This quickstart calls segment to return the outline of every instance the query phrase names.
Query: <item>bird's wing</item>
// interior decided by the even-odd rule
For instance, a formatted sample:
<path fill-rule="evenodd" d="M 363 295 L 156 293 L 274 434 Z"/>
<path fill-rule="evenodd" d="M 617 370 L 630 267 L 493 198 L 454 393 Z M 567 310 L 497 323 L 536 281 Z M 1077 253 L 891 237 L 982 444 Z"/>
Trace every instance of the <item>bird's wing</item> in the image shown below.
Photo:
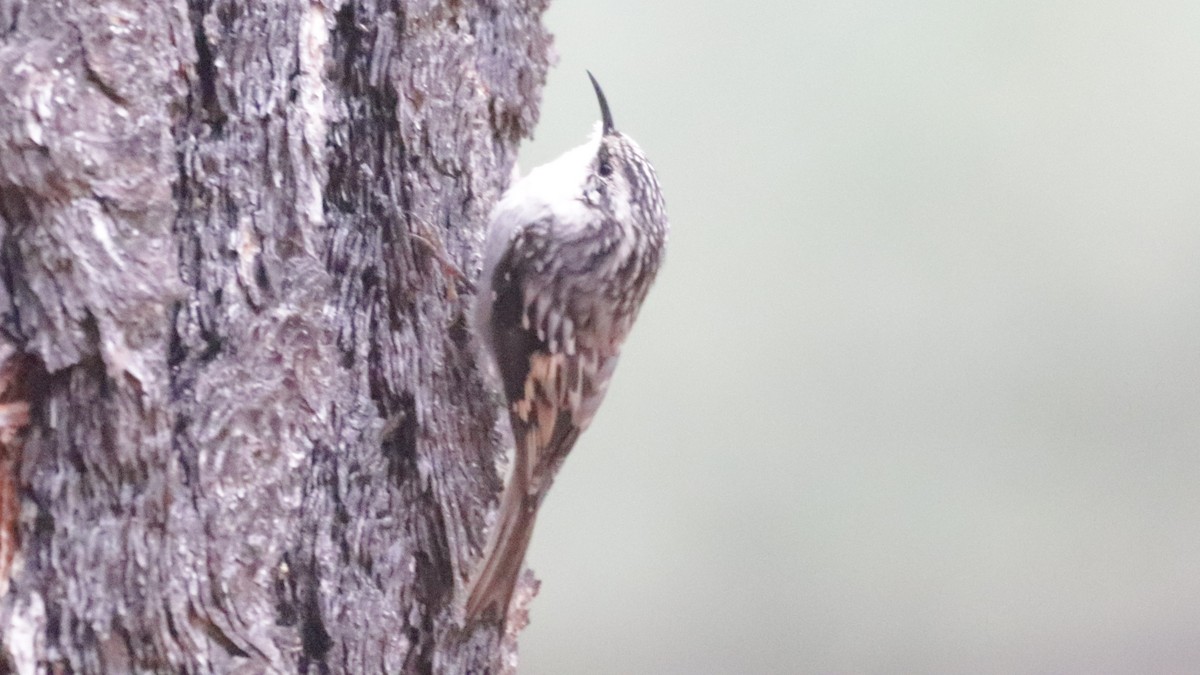
<path fill-rule="evenodd" d="M 588 289 L 579 288 L 569 269 L 564 269 L 556 251 L 544 244 L 554 238 L 537 231 L 539 222 L 519 233 L 498 264 L 494 275 L 491 344 L 505 389 L 516 446 L 527 453 L 528 489 L 543 495 L 551 479 L 581 433 L 589 425 L 602 400 L 618 357 L 616 344 L 585 338 L 589 328 L 598 322 L 591 305 L 578 299 L 590 294 Z"/>
<path fill-rule="evenodd" d="M 616 353 L 609 353 L 576 338 L 573 327 L 588 319 L 573 314 L 568 303 L 543 288 L 564 288 L 562 283 L 549 283 L 542 276 L 559 272 L 550 250 L 535 243 L 549 239 L 541 234 L 520 232 L 495 266 L 489 342 L 508 400 L 515 450 L 510 476 L 481 566 L 471 582 L 466 608 L 467 616 L 477 618 L 493 606 L 503 614 L 508 606 L 534 526 L 537 508 L 581 432 L 587 427 L 598 408 L 618 358 Z"/>

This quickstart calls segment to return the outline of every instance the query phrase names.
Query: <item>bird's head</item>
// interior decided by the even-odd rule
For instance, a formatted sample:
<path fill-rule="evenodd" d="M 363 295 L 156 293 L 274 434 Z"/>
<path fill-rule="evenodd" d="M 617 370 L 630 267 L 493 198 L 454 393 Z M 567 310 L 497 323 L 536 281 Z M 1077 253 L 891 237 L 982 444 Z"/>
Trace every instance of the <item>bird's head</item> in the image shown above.
<path fill-rule="evenodd" d="M 665 207 L 659 183 L 654 169 L 635 141 L 615 128 L 611 111 L 603 91 L 593 75 L 589 72 L 602 114 L 595 153 L 590 162 L 584 187 L 584 199 L 592 206 L 602 210 L 618 220 L 645 227 L 658 228 L 665 227 Z"/>

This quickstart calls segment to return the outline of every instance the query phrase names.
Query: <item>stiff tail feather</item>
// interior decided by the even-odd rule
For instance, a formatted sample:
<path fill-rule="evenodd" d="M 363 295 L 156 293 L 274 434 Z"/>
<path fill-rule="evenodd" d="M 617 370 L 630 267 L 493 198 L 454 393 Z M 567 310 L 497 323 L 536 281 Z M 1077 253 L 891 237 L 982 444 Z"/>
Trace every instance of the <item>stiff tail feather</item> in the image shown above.
<path fill-rule="evenodd" d="M 524 558 L 532 536 L 537 514 L 537 501 L 527 490 L 528 479 L 522 452 L 517 452 L 509 485 L 503 493 L 499 510 L 480 564 L 469 583 L 464 611 L 467 622 L 479 621 L 490 612 L 497 612 L 496 619 L 505 620 L 516 583 L 524 564 Z"/>

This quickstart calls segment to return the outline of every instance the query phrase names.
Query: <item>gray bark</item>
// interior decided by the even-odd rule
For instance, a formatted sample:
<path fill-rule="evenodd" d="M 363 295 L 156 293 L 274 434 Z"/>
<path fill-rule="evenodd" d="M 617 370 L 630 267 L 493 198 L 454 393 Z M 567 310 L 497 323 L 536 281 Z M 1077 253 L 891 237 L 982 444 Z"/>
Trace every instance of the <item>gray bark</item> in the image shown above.
<path fill-rule="evenodd" d="M 484 539 L 485 517 L 499 490 L 497 405 L 478 372 L 465 317 L 470 288 L 442 259 L 472 276 L 487 212 L 509 179 L 518 143 L 534 126 L 551 47 L 541 19 L 547 0 L 290 2 L 279 0 L 62 0 L 0 0 L 0 361 L 0 375 L 19 373 L 19 386 L 0 386 L 0 401 L 11 413 L 0 432 L 0 522 L 0 643 L 4 669 L 20 672 L 495 672 L 511 667 L 516 638 L 495 626 L 459 627 L 453 604 Z M 20 509 L 2 509 L 10 483 Z M 5 532 L 19 542 L 8 565 Z"/>

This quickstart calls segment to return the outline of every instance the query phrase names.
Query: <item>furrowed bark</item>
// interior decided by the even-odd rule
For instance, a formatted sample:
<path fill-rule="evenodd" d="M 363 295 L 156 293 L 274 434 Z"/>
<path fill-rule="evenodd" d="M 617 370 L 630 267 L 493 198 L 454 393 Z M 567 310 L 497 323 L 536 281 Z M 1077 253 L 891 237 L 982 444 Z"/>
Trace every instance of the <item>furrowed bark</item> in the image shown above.
<path fill-rule="evenodd" d="M 496 398 L 482 383 L 465 317 L 487 212 L 509 180 L 519 142 L 534 126 L 552 46 L 540 19 L 547 1 L 306 3 L 250 0 L 62 2 L 0 0 L 0 357 L 21 375 L 0 404 L 23 403 L 8 436 L 0 433 L 0 560 L 9 584 L 0 602 L 0 640 L 6 668 L 18 672 L 500 672 L 514 664 L 515 636 L 455 623 L 454 600 L 484 540 L 486 516 L 500 488 L 495 460 L 503 451 Z"/>

